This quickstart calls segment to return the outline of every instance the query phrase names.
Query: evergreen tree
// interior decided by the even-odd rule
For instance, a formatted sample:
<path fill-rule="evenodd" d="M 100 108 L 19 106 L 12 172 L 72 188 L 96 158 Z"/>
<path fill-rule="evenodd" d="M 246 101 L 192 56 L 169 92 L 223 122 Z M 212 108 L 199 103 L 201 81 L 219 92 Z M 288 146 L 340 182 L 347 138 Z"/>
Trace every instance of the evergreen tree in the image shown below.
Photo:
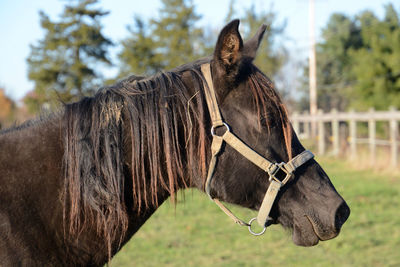
<path fill-rule="evenodd" d="M 140 74 L 152 74 L 162 69 L 170 69 L 191 61 L 204 55 L 205 47 L 203 44 L 203 32 L 200 28 L 196 27 L 196 23 L 201 17 L 196 13 L 194 4 L 189 0 L 162 0 L 162 5 L 158 12 L 158 16 L 146 22 L 139 17 L 135 17 L 135 22 L 133 28 L 128 28 L 132 36 L 122 41 L 123 49 L 119 56 L 122 65 L 120 77 L 131 73 Z"/>
<path fill-rule="evenodd" d="M 343 14 L 336 13 L 332 15 L 328 21 L 327 25 L 322 31 L 322 37 L 324 41 L 317 45 L 316 49 L 317 69 L 318 107 L 324 110 L 328 111 L 334 108 L 338 110 L 346 110 L 349 104 L 349 94 L 354 84 L 354 76 L 351 72 L 352 62 L 351 51 L 359 49 L 362 45 L 361 31 L 354 20 Z M 305 72 L 307 77 L 306 87 L 308 93 L 308 65 Z"/>
<path fill-rule="evenodd" d="M 317 45 L 317 70 L 318 92 L 318 107 L 327 111 L 333 109 L 345 110 L 351 107 L 364 110 L 373 107 L 380 109 L 387 109 L 390 105 L 400 108 L 400 51 L 400 30 L 399 15 L 391 4 L 385 6 L 385 18 L 379 19 L 372 11 L 364 11 L 359 15 L 351 18 L 341 14 L 333 14 L 330 18 L 322 33 L 322 42 Z M 305 75 L 305 87 L 308 91 L 308 72 L 306 68 Z"/>
<path fill-rule="evenodd" d="M 122 42 L 123 49 L 119 55 L 119 58 L 121 62 L 120 72 L 119 76 L 122 77 L 127 76 L 130 74 L 152 74 L 163 68 L 163 55 L 156 49 L 157 45 L 152 37 L 152 33 L 148 31 L 149 25 L 138 16 L 135 16 L 134 21 L 134 27 L 127 26 L 131 36 L 123 41 Z"/>
<path fill-rule="evenodd" d="M 353 100 L 352 106 L 361 109 L 365 109 L 372 107 L 385 110 L 390 106 L 400 107 L 400 26 L 398 14 L 392 5 L 385 6 L 385 16 L 383 20 L 379 20 L 372 12 L 364 12 L 358 18 L 361 29 L 363 43 L 363 47 L 357 50 L 352 51 L 353 64 L 352 71 L 357 82 L 354 86 L 351 96 Z"/>
<path fill-rule="evenodd" d="M 195 11 L 195 7 L 191 0 L 162 0 L 162 6 L 159 10 L 157 17 L 146 22 L 139 17 L 134 17 L 134 26 L 128 28 L 131 34 L 131 36 L 123 41 L 123 51 L 118 55 L 122 65 L 121 70 L 120 77 L 125 76 L 132 73 L 137 74 L 152 74 L 163 69 L 170 69 L 199 58 L 205 56 L 211 55 L 216 41 L 215 33 L 196 27 L 196 22 L 201 18 Z M 267 24 L 268 28 L 258 54 L 256 61 L 257 66 L 269 76 L 275 76 L 283 65 L 284 61 L 284 52 L 278 53 L 276 48 L 275 37 L 283 32 L 283 26 L 275 26 L 276 15 L 272 12 L 257 12 L 254 5 L 246 11 L 241 21 L 241 28 L 245 32 L 244 36 L 246 40 L 253 35 L 262 23 Z M 230 5 L 226 20 L 229 21 L 236 18 L 235 1 L 233 0 Z M 285 51 L 281 46 L 280 51 Z"/>
<path fill-rule="evenodd" d="M 45 37 L 35 45 L 31 45 L 31 53 L 27 60 L 29 67 L 28 75 L 29 79 L 33 81 L 35 85 L 33 94 L 25 100 L 28 107 L 31 112 L 36 112 L 43 107 L 56 107 L 60 102 L 68 102 L 77 100 L 83 96 L 92 94 L 100 84 L 101 78 L 101 73 L 94 68 L 99 68 L 98 63 L 102 63 L 107 65 L 111 64 L 107 54 L 107 49 L 113 43 L 102 34 L 102 27 L 100 23 L 100 19 L 109 13 L 93 7 L 98 0 L 78 0 L 66 5 L 62 14 L 59 22 L 52 21 L 44 12 L 40 12 L 41 27 L 45 30 Z"/>

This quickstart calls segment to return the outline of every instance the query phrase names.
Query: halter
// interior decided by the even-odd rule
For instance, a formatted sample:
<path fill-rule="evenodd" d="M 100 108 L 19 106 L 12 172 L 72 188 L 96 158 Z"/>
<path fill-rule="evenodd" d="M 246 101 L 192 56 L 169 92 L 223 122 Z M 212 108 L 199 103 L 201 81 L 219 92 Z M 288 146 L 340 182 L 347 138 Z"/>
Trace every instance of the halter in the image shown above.
<path fill-rule="evenodd" d="M 205 78 L 207 85 L 205 89 L 205 95 L 207 104 L 212 122 L 211 133 L 213 137 L 211 147 L 212 156 L 205 185 L 205 191 L 210 198 L 236 223 L 242 226 L 247 226 L 251 234 L 256 235 L 262 235 L 268 226 L 269 215 L 280 188 L 284 186 L 293 175 L 295 170 L 306 162 L 315 156 L 310 151 L 306 150 L 301 153 L 286 163 L 275 163 L 271 162 L 260 155 L 242 141 L 231 132 L 228 124 L 222 120 L 219 108 L 217 103 L 211 75 L 210 63 L 201 65 L 201 70 Z M 225 142 L 247 159 L 267 173 L 269 177 L 270 184 L 265 195 L 257 216 L 247 223 L 237 217 L 217 199 L 212 197 L 210 193 L 210 186 L 216 166 L 218 156 L 224 142 Z M 258 233 L 253 232 L 251 225 L 255 219 L 261 227 L 264 227 L 262 231 Z M 225 133 L 222 135 L 217 135 L 214 130 L 219 127 L 225 127 Z"/>

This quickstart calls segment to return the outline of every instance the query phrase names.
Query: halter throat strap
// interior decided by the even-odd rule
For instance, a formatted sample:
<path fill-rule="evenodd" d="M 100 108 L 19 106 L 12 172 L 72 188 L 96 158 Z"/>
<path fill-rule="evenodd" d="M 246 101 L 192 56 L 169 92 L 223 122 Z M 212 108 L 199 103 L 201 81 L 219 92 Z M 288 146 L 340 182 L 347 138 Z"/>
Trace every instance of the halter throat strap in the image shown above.
<path fill-rule="evenodd" d="M 205 92 L 206 100 L 212 123 L 211 133 L 213 137 L 211 147 L 212 156 L 209 167 L 205 187 L 205 191 L 210 198 L 235 222 L 243 226 L 248 226 L 250 232 L 255 235 L 260 235 L 264 233 L 268 223 L 269 214 L 272 208 L 274 202 L 281 187 L 285 185 L 293 175 L 294 171 L 306 162 L 315 156 L 310 151 L 306 150 L 295 157 L 287 163 L 273 163 L 260 155 L 231 132 L 228 124 L 223 121 L 217 102 L 211 74 L 210 63 L 201 65 L 201 70 L 206 81 Z M 217 199 L 212 197 L 210 191 L 210 186 L 217 163 L 217 159 L 224 142 L 233 148 L 243 156 L 268 174 L 270 184 L 265 195 L 257 216 L 247 223 L 237 217 Z M 254 233 L 251 228 L 251 223 L 257 218 L 257 223 L 265 229 L 260 233 Z M 215 134 L 216 127 L 225 127 L 225 133 L 220 136 Z"/>

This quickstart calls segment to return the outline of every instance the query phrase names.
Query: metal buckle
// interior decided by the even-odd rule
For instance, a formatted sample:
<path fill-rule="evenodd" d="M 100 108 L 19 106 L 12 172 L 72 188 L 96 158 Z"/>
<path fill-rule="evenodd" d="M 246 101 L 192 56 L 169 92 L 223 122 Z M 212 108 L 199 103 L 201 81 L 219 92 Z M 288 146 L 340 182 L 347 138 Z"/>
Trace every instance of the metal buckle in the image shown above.
<path fill-rule="evenodd" d="M 216 127 L 212 126 L 211 128 L 211 132 L 212 136 L 216 136 L 215 132 L 215 128 L 216 128 L 220 127 L 225 126 L 226 130 L 226 132 L 230 132 L 230 129 L 228 125 L 224 122 L 223 123 L 223 124 L 219 126 Z"/>
<path fill-rule="evenodd" d="M 268 173 L 270 177 L 269 176 L 269 181 L 275 180 L 277 182 L 283 185 L 292 177 L 292 173 L 287 171 L 284 166 L 287 165 L 283 162 L 279 163 L 275 163 L 269 168 Z"/>

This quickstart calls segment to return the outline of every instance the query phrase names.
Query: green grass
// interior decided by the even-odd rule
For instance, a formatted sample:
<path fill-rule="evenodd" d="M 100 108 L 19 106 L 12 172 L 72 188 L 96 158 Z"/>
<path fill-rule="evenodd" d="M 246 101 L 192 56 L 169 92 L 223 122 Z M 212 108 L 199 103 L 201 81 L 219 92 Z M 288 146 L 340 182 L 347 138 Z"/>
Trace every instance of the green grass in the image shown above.
<path fill-rule="evenodd" d="M 339 192 L 344 197 L 351 209 L 350 217 L 343 227 L 340 235 L 335 239 L 320 243 L 316 246 L 308 248 L 295 246 L 292 242 L 290 234 L 279 225 L 270 227 L 262 237 L 250 236 L 246 228 L 236 225 L 211 202 L 204 194 L 197 191 L 185 191 L 185 201 L 180 201 L 176 207 L 168 201 L 164 204 L 158 210 L 122 249 L 112 261 L 111 266 L 272 266 L 400 266 L 400 178 L 393 175 L 380 175 L 371 171 L 361 171 L 352 169 L 346 164 L 335 160 L 323 159 L 321 163 Z M 255 216 L 255 213 L 238 207 L 232 207 L 241 217 L 247 219 Z"/>

